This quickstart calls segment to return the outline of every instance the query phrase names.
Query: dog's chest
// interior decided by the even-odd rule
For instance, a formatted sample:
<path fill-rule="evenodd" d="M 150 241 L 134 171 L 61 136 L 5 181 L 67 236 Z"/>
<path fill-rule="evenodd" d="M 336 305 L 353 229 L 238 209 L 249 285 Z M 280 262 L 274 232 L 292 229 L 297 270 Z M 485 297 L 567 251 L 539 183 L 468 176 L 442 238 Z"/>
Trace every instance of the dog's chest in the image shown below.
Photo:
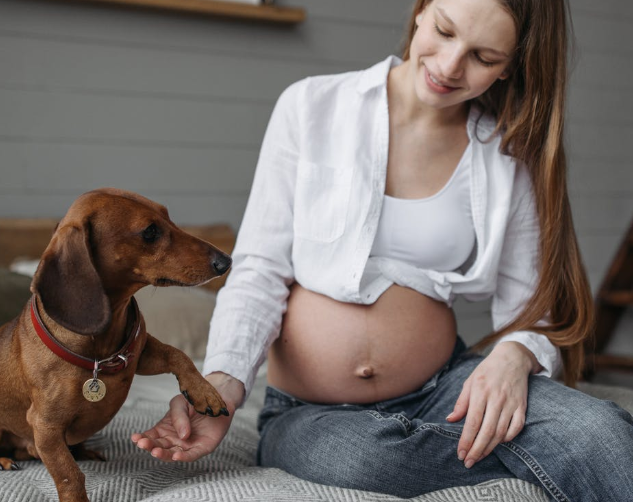
<path fill-rule="evenodd" d="M 71 445 L 84 441 L 106 426 L 117 413 L 125 401 L 129 388 L 129 383 L 124 385 L 117 379 L 108 378 L 104 376 L 103 379 L 107 387 L 106 394 L 102 400 L 93 402 L 88 400 L 83 396 L 82 387 L 75 390 L 76 395 L 74 401 L 76 405 L 72 421 L 70 421 L 66 430 L 66 442 Z"/>

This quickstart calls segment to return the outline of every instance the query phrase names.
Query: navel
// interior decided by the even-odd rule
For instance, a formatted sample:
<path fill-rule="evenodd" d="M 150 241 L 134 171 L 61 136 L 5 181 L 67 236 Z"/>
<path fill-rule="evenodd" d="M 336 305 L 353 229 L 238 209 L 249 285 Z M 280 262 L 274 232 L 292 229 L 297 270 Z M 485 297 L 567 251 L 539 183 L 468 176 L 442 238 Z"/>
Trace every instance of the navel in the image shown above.
<path fill-rule="evenodd" d="M 364 379 L 368 379 L 374 376 L 374 369 L 370 366 L 361 366 L 357 368 L 354 375 Z"/>

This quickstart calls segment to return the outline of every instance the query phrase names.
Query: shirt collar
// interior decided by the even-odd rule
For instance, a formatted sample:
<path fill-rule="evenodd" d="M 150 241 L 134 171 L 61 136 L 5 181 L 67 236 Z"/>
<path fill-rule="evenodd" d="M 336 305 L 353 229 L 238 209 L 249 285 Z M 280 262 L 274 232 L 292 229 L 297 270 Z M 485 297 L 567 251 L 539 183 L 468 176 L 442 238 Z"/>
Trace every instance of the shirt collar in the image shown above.
<path fill-rule="evenodd" d="M 388 74 L 391 68 L 402 63 L 402 60 L 396 56 L 391 55 L 384 60 L 361 72 L 357 87 L 358 92 L 362 94 L 377 87 L 386 86 Z"/>
<path fill-rule="evenodd" d="M 384 60 L 361 72 L 357 86 L 357 91 L 362 94 L 379 87 L 386 87 L 387 83 L 388 74 L 392 67 L 402 64 L 403 60 L 397 56 L 391 55 Z M 494 131 L 495 125 L 494 119 L 486 115 L 482 116 L 480 110 L 475 103 L 472 102 L 467 124 L 467 132 L 471 140 L 477 138 L 477 132 L 480 132 L 480 137 L 486 138 Z"/>

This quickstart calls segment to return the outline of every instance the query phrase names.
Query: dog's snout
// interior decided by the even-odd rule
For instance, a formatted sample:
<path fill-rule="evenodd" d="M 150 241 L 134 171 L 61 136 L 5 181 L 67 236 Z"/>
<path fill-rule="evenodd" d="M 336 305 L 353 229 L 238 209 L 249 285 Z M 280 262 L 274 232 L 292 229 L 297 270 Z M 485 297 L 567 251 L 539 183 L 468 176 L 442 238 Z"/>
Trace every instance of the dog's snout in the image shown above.
<path fill-rule="evenodd" d="M 218 274 L 218 275 L 222 275 L 230 268 L 232 263 L 232 259 L 227 255 L 216 255 L 213 260 L 212 265 L 214 269 Z"/>

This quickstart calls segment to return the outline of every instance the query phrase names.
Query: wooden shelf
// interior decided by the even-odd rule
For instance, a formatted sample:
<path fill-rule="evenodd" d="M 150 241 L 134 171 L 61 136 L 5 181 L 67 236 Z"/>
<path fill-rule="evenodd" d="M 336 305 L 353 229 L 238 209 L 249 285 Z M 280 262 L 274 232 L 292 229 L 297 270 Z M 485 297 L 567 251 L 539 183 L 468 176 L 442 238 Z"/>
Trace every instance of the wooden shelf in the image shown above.
<path fill-rule="evenodd" d="M 302 23 L 305 19 L 305 10 L 301 8 L 284 7 L 273 5 L 253 5 L 228 1 L 212 0 L 69 0 L 77 3 L 109 5 L 118 5 L 128 7 L 144 8 L 167 11 L 173 11 L 256 21 L 292 24 Z"/>

